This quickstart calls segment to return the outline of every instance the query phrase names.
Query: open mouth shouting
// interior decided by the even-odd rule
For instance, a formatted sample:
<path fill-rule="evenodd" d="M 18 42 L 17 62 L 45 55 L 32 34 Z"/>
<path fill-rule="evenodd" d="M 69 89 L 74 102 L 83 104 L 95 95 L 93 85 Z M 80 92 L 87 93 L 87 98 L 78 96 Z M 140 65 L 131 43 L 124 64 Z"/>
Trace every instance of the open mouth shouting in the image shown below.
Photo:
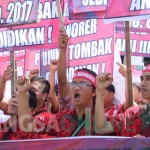
<path fill-rule="evenodd" d="M 74 92 L 74 95 L 75 101 L 79 101 L 80 97 L 80 94 L 76 92 L 75 94 Z"/>

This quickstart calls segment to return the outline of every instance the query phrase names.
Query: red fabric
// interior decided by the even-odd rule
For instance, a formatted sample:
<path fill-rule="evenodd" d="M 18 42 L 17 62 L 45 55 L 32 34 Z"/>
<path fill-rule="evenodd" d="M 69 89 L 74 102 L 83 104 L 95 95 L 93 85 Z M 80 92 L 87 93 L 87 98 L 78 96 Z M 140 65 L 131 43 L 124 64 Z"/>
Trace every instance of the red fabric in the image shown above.
<path fill-rule="evenodd" d="M 20 130 L 18 124 L 17 127 L 17 132 L 12 132 L 14 131 L 10 130 L 9 131 L 3 138 L 3 140 L 19 140 L 32 139 L 36 139 L 40 138 L 40 134 L 27 132 L 24 132 Z"/>
<path fill-rule="evenodd" d="M 65 110 L 60 113 L 56 113 L 58 114 L 52 116 L 51 114 L 44 114 L 46 115 L 42 117 L 45 119 L 41 119 L 35 120 L 36 125 L 38 129 L 44 133 L 48 132 L 47 133 L 47 137 L 51 136 L 62 137 L 68 137 L 72 135 L 72 134 L 79 125 L 77 124 L 80 122 L 77 118 L 77 113 L 76 115 L 75 107 L 73 110 L 73 105 L 69 105 L 67 106 L 71 106 L 71 110 Z M 106 110 L 105 111 L 107 115 L 106 115 L 109 120 L 111 116 L 116 116 L 114 115 L 118 114 L 122 112 L 122 105 L 113 105 L 113 106 Z M 91 135 L 97 135 L 94 130 L 94 110 L 92 110 L 91 121 Z M 83 126 L 77 134 L 76 136 L 84 136 L 85 134 L 85 126 Z M 69 95 L 67 95 L 66 99 L 67 99 L 69 103 L 71 96 Z M 81 122 L 83 122 L 85 117 L 83 114 Z M 67 109 L 70 107 L 65 107 L 63 108 Z"/>
<path fill-rule="evenodd" d="M 16 131 L 11 128 L 7 134 L 3 137 L 3 140 L 18 140 L 33 139 L 38 139 L 45 136 L 45 135 L 41 133 L 37 133 L 25 132 L 21 131 L 18 124 L 16 124 L 16 129 L 15 127 L 13 128 L 17 130 Z M 48 111 L 47 113 L 47 108 L 45 107 L 32 113 L 33 115 L 37 113 L 37 112 L 41 112 L 41 113 L 35 116 L 34 119 L 41 119 L 39 120 L 43 119 L 41 120 L 45 119 L 42 117 L 46 115 L 46 114 L 51 115 Z M 45 110 L 45 112 L 43 112 L 41 111 Z"/>
<path fill-rule="evenodd" d="M 66 99 L 61 99 L 60 95 L 59 97 L 58 95 L 59 104 L 58 108 L 58 112 L 62 112 L 64 110 L 72 110 L 76 107 L 75 106 L 72 102 L 71 104 L 71 97 L 69 93 L 65 98 Z M 116 116 L 118 114 L 123 113 L 122 110 L 122 105 L 120 104 L 121 105 L 117 105 L 113 104 L 109 109 L 105 109 L 105 113 L 107 118 L 109 119 L 113 116 Z"/>
<path fill-rule="evenodd" d="M 76 79 L 80 78 L 81 79 L 86 79 L 88 81 L 93 85 L 96 87 L 96 77 L 90 73 L 85 71 L 81 71 L 83 70 L 79 71 L 76 71 L 73 78 L 74 79 L 78 78 Z"/>
<path fill-rule="evenodd" d="M 150 130 L 147 130 L 147 131 L 145 130 L 150 128 L 149 123 L 150 113 L 149 109 L 148 111 L 144 109 L 145 108 L 136 107 L 132 107 L 127 110 L 126 110 L 124 114 L 119 114 L 115 117 L 110 119 L 110 120 L 114 127 L 115 133 L 120 136 L 134 136 L 138 134 L 144 135 L 145 136 L 149 136 L 150 138 L 150 132 L 148 133 L 146 132 Z M 149 121 L 145 122 L 148 124 L 144 124 L 144 120 L 148 119 L 147 120 Z M 148 115 L 147 113 L 148 112 Z"/>
<path fill-rule="evenodd" d="M 76 106 L 72 103 L 71 102 L 72 99 L 69 93 L 64 99 L 60 99 L 62 98 L 59 96 L 58 97 L 59 104 L 58 108 L 58 112 L 62 112 L 64 110 L 73 110 L 75 107 Z"/>
<path fill-rule="evenodd" d="M 150 64 L 148 64 L 143 71 L 144 72 L 150 72 Z"/>
<path fill-rule="evenodd" d="M 37 115 L 35 114 L 43 111 L 47 112 L 47 107 L 45 105 L 45 107 L 38 110 L 32 112 L 33 117 L 34 115 Z M 40 115 L 40 114 L 44 114 L 42 113 L 41 113 L 38 115 L 34 117 L 38 117 L 37 116 L 39 117 Z"/>
<path fill-rule="evenodd" d="M 1 122 L 0 125 L 0 140 L 2 140 L 2 139 L 9 130 L 8 121 L 8 120 L 4 122 Z"/>
<path fill-rule="evenodd" d="M 13 131 L 11 128 L 2 139 L 3 140 L 18 140 L 33 139 L 39 139 L 40 138 L 40 134 L 36 133 L 26 132 L 21 131 L 18 124 L 16 126 L 17 131 Z"/>
<path fill-rule="evenodd" d="M 40 120 L 37 121 L 36 119 L 35 123 L 36 123 L 39 121 L 41 122 L 41 124 L 45 125 L 45 129 L 43 130 L 43 134 L 47 133 L 47 137 L 51 136 L 62 137 L 67 137 L 71 136 L 76 129 L 77 129 L 78 125 L 79 122 L 82 123 L 84 121 L 85 115 L 83 115 L 80 121 L 79 120 L 78 122 L 77 116 L 75 108 L 74 110 L 65 110 L 60 113 L 58 113 L 55 115 L 46 114 L 44 117 L 45 119 L 44 121 Z M 94 111 L 92 111 L 91 120 L 91 135 L 96 135 L 95 131 L 94 130 Z M 85 136 L 85 125 L 84 125 L 77 134 L 76 136 Z M 39 126 L 39 124 L 36 124 L 37 127 L 38 128 Z M 42 128 L 39 129 L 40 131 Z"/>
<path fill-rule="evenodd" d="M 0 123 L 0 140 L 1 140 L 4 134 L 4 132 L 2 128 L 3 124 L 4 123 Z"/>
<path fill-rule="evenodd" d="M 114 117 L 118 114 L 124 113 L 122 111 L 122 105 L 120 104 L 121 105 L 117 105 L 113 104 L 110 108 L 106 109 L 105 110 L 105 114 L 108 120 L 109 119 L 112 117 Z"/>

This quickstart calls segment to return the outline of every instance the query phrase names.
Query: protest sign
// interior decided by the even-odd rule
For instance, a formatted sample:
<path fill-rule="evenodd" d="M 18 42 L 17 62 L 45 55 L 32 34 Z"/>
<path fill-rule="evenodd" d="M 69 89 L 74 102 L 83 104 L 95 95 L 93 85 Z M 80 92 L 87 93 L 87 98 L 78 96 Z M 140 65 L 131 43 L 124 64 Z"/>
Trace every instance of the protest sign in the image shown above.
<path fill-rule="evenodd" d="M 150 1 L 148 0 L 126 0 L 128 1 L 120 0 L 108 0 L 108 5 L 105 14 L 105 19 L 107 20 L 106 22 L 124 21 L 135 20 L 141 20 L 145 19 L 150 18 Z"/>
<path fill-rule="evenodd" d="M 0 27 L 12 26 L 17 25 L 26 24 L 34 22 L 38 21 L 37 20 L 37 15 L 39 3 L 39 0 L 19 0 L 21 1 L 13 0 L 6 0 L 4 1 L 0 1 Z"/>
<path fill-rule="evenodd" d="M 70 0 L 69 3 L 69 19 L 74 20 L 91 19 L 93 19 L 104 18 L 104 14 L 106 9 L 107 4 L 107 0 L 94 0 L 96 1 L 90 0 Z"/>

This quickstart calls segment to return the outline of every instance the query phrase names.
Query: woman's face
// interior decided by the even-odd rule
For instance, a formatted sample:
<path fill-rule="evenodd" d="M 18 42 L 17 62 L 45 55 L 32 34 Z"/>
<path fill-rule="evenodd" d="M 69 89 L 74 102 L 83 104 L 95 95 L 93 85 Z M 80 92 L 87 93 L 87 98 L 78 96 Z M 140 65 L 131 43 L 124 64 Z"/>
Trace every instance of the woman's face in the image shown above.
<path fill-rule="evenodd" d="M 9 101 L 8 108 L 8 114 L 11 115 L 17 115 L 18 113 L 18 103 L 19 93 L 20 92 L 17 91 L 13 92 L 12 96 Z"/>

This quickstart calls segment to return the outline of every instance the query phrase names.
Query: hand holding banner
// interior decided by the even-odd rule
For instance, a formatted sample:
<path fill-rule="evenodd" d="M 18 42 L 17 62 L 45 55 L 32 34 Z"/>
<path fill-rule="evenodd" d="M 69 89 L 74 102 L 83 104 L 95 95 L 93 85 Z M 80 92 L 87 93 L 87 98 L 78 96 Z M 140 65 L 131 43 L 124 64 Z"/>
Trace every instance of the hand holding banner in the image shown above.
<path fill-rule="evenodd" d="M 62 29 L 65 31 L 63 20 L 61 6 L 60 5 L 60 1 L 58 0 L 56 0 L 57 7 L 59 18 L 60 24 Z"/>

